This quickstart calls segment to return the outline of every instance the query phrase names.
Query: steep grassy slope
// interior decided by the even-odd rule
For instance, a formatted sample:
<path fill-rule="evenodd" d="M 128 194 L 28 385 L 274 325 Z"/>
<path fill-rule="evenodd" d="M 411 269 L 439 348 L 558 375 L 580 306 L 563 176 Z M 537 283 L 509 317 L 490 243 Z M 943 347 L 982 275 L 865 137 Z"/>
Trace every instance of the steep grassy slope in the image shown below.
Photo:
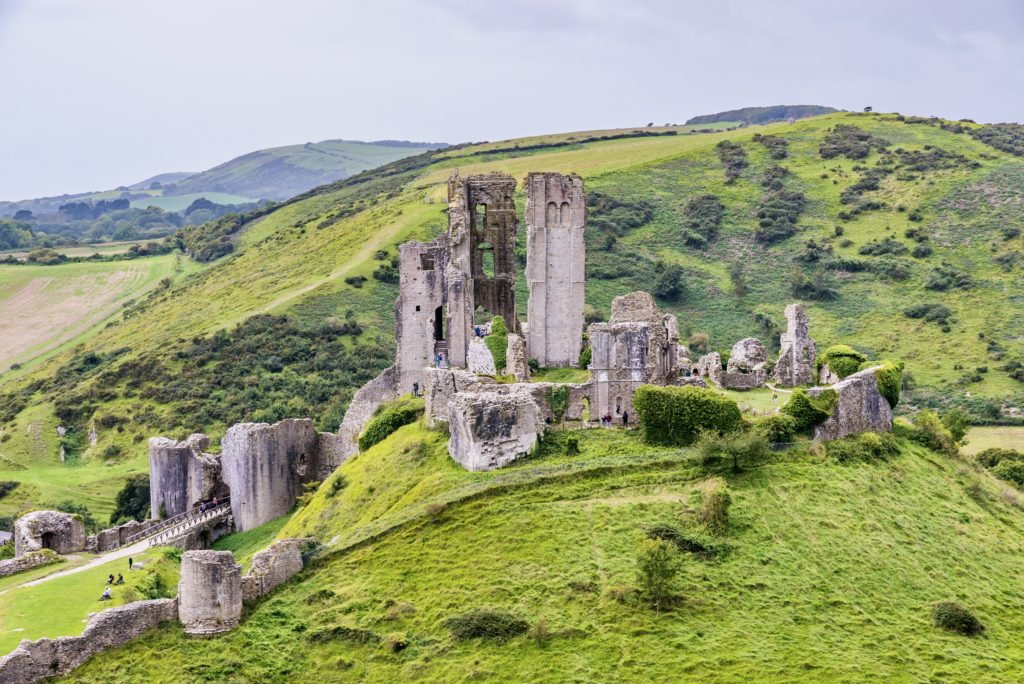
<path fill-rule="evenodd" d="M 800 451 L 776 455 L 773 462 L 727 477 L 734 494 L 729 532 L 713 541 L 724 553 L 716 559 L 685 555 L 678 605 L 659 612 L 629 597 L 636 580 L 635 549 L 650 524 L 667 523 L 697 530 L 687 510 L 707 473 L 689 451 L 650 451 L 627 434 L 596 430 L 580 433 L 583 455 L 565 458 L 559 438 L 550 440 L 541 456 L 492 473 L 463 473 L 444 453 L 443 437 L 412 424 L 341 468 L 280 534 L 318 533 L 329 545 L 311 567 L 252 610 L 238 631 L 208 640 L 187 639 L 176 626 L 151 633 L 128 647 L 96 658 L 67 680 L 80 682 L 179 681 L 285 682 L 290 681 L 775 681 L 937 680 L 955 682 L 1013 681 L 1021 678 L 1023 604 L 1017 586 L 1022 514 L 999 499 L 993 484 L 952 461 L 910 445 L 890 461 L 841 465 Z M 453 640 L 443 621 L 482 607 L 508 611 L 534 625 L 545 620 L 550 635 L 538 642 L 522 635 L 505 642 Z M 984 638 L 953 636 L 930 625 L 931 605 L 953 599 L 970 607 L 987 626 Z"/>
<path fill-rule="evenodd" d="M 334 429 L 355 386 L 389 363 L 393 340 L 392 305 L 398 289 L 387 271 L 401 241 L 438 235 L 445 228 L 445 181 L 454 167 L 466 174 L 503 170 L 521 180 L 531 169 L 581 173 L 592 197 L 588 235 L 588 303 L 607 316 L 612 297 L 633 290 L 657 287 L 674 265 L 680 269 L 681 296 L 659 303 L 678 314 L 684 334 L 707 333 L 711 349 L 727 349 L 738 338 L 753 335 L 776 341 L 785 303 L 803 298 L 820 348 L 839 342 L 852 344 L 875 358 L 904 358 L 915 387 L 905 406 L 957 401 L 985 420 L 1000 417 L 1001 404 L 1022 405 L 1021 383 L 1001 368 L 1024 357 L 1020 254 L 1024 239 L 1012 230 L 1024 220 L 1024 162 L 954 130 L 886 115 L 837 114 L 786 124 L 695 134 L 682 129 L 577 133 L 448 149 L 404 159 L 388 167 L 306 193 L 233 235 L 238 252 L 125 313 L 127 319 L 96 336 L 81 353 L 101 351 L 99 364 L 84 366 L 72 357 L 59 359 L 73 370 L 52 381 L 56 364 L 36 373 L 41 385 L 21 391 L 26 380 L 0 380 L 0 406 L 7 406 L 11 433 L 27 431 L 26 409 L 50 431 L 61 421 L 80 432 L 94 415 L 119 429 L 100 427 L 97 446 L 78 451 L 85 474 L 110 445 L 121 451 L 111 462 L 144 468 L 145 438 L 158 432 L 180 436 L 207 429 L 216 439 L 232 421 L 311 414 L 322 428 Z M 804 195 L 794 235 L 768 242 L 758 214 L 777 210 L 779 188 Z M 822 157 L 822 146 L 840 125 L 852 125 L 878 139 L 864 158 Z M 690 199 L 713 194 L 723 206 L 723 217 L 703 247 L 692 245 Z M 735 142 L 747 161 L 727 183 L 718 143 Z M 948 308 L 941 319 L 911 318 L 904 312 L 923 304 Z M 784 158 L 754 135 L 760 133 L 787 141 Z M 285 323 L 252 323 L 255 314 L 286 314 Z M 876 169 L 885 169 L 873 190 L 864 181 Z M 525 316 L 525 282 L 520 281 L 520 315 Z"/>

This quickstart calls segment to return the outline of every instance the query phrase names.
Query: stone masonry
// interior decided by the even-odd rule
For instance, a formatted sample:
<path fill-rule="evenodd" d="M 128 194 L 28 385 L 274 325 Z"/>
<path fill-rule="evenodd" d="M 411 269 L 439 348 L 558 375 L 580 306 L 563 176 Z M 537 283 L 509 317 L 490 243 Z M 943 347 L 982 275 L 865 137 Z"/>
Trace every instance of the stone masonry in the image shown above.
<path fill-rule="evenodd" d="M 205 434 L 194 434 L 184 441 L 179 442 L 163 437 L 154 437 L 149 440 L 151 518 L 161 519 L 161 506 L 165 510 L 166 516 L 171 517 L 188 511 L 199 502 L 211 499 L 217 495 L 223 496 L 225 492 L 221 476 L 220 456 L 204 453 L 211 441 Z"/>
<path fill-rule="evenodd" d="M 565 176 L 558 173 L 529 173 L 526 182 L 527 264 L 526 275 L 529 292 L 528 307 L 528 356 L 536 358 L 542 367 L 576 366 L 581 351 L 584 313 L 586 200 L 582 179 L 576 175 Z"/>
<path fill-rule="evenodd" d="M 178 616 L 186 633 L 196 635 L 206 635 L 229 631 L 239 624 L 242 609 L 241 568 L 230 551 L 199 550 L 186 552 L 182 555 L 178 593 Z"/>
<path fill-rule="evenodd" d="M 544 425 L 540 408 L 531 394 L 527 392 L 515 392 L 507 394 L 499 394 L 484 391 L 477 393 L 461 393 L 454 396 L 449 407 L 449 452 L 453 459 L 470 471 L 487 470 L 504 466 L 516 459 L 531 452 L 537 445 Z"/>
<path fill-rule="evenodd" d="M 84 523 L 80 516 L 58 511 L 45 510 L 30 512 L 17 519 L 14 525 L 15 555 L 19 557 L 31 552 L 47 549 L 51 549 L 60 555 L 83 551 L 86 543 Z"/>
<path fill-rule="evenodd" d="M 224 480 L 230 490 L 232 515 L 236 531 L 243 531 L 254 528 L 286 513 L 293 507 L 305 483 L 318 479 L 319 473 L 318 454 L 318 434 L 310 419 L 287 419 L 271 425 L 264 423 L 246 423 L 235 425 L 228 429 L 222 441 L 222 466 Z"/>
<path fill-rule="evenodd" d="M 892 430 L 892 411 L 888 402 L 878 389 L 876 375 L 881 367 L 877 366 L 856 373 L 829 387 L 813 387 L 806 390 L 810 396 L 818 396 L 828 388 L 837 392 L 838 396 L 836 405 L 831 416 L 814 428 L 814 440 L 833 440 L 870 431 L 879 432 L 887 432 Z"/>
<path fill-rule="evenodd" d="M 782 387 L 792 387 L 813 384 L 815 380 L 814 373 L 816 358 L 816 343 L 809 335 L 809 321 L 801 304 L 790 304 L 784 309 L 787 322 L 787 329 L 780 337 L 780 354 L 773 372 L 773 379 Z"/>

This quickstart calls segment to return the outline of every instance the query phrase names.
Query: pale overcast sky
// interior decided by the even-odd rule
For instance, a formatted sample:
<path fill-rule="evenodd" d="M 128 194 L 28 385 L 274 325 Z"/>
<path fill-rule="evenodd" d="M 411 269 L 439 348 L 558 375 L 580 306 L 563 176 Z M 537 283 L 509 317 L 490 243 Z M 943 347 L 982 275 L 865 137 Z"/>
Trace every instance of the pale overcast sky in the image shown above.
<path fill-rule="evenodd" d="M 988 121 L 1024 120 L 1024 2 L 1017 0 L 833 0 L 700 0 L 373 0 L 0 0 L 0 200 L 111 188 L 166 171 L 198 171 L 257 148 L 333 138 L 447 141 L 494 140 L 538 133 L 683 121 L 693 115 L 752 105 L 818 104 Z"/>

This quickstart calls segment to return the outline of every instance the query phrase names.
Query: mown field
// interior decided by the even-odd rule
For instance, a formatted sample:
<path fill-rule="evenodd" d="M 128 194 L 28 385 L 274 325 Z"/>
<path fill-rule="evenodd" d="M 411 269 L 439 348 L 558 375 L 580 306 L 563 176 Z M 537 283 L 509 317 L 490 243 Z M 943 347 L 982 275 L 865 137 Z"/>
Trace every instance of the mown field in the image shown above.
<path fill-rule="evenodd" d="M 908 363 L 903 407 L 963 405 L 977 421 L 1003 421 L 1005 408 L 1024 405 L 1024 382 L 1011 376 L 1014 363 L 1024 363 L 1024 317 L 1020 316 L 1024 237 L 1007 229 L 1024 222 L 1024 161 L 983 144 L 963 132 L 886 115 L 836 114 L 784 124 L 726 130 L 592 140 L 632 130 L 568 134 L 453 148 L 402 160 L 380 170 L 307 193 L 230 235 L 235 252 L 126 311 L 123 320 L 99 332 L 75 353 L 63 354 L 28 377 L 0 377 L 0 408 L 7 406 L 6 431 L 26 434 L 29 414 L 53 427 L 61 421 L 80 436 L 95 419 L 99 441 L 93 448 L 71 443 L 81 474 L 117 472 L 105 495 L 111 499 L 123 474 L 145 467 L 145 439 L 157 433 L 177 437 L 204 430 L 217 441 L 231 422 L 309 415 L 321 429 L 335 429 L 355 388 L 391 362 L 396 284 L 392 262 L 398 244 L 409 239 L 429 239 L 446 229 L 445 182 L 453 168 L 465 175 L 501 170 L 521 180 L 531 170 L 582 174 L 589 193 L 587 303 L 606 317 L 613 297 L 636 289 L 659 290 L 659 305 L 677 314 L 684 337 L 707 335 L 706 349 L 728 350 L 736 340 L 751 335 L 776 344 L 786 303 L 803 301 L 820 350 L 837 343 L 851 344 L 872 358 L 898 357 Z M 839 126 L 852 126 L 875 141 L 862 158 L 822 157 L 822 148 Z M 804 196 L 791 235 L 764 240 L 764 221 L 774 221 L 779 189 Z M 712 194 L 722 206 L 721 217 L 703 244 L 693 241 L 692 198 Z M 728 180 L 719 142 L 737 144 L 745 161 Z M 754 410 L 772 410 L 770 394 L 740 398 Z M 770 135 L 785 142 L 783 158 L 754 135 Z M 21 450 L 0 445 L 5 457 L 25 462 Z M 520 267 L 525 256 L 525 225 L 520 228 Z M 520 315 L 525 317 L 525 282 L 520 281 Z M 872 169 L 887 170 L 870 190 Z M 93 351 L 96 363 L 82 362 Z"/>
<path fill-rule="evenodd" d="M 97 657 L 65 680 L 78 682 L 181 681 L 287 682 L 292 681 L 842 681 L 891 680 L 965 682 L 1017 681 L 1022 672 L 1024 608 L 1018 587 L 1021 511 L 1001 496 L 1002 486 L 961 462 L 908 444 L 892 459 L 840 464 L 812 449 L 783 452 L 738 474 L 718 470 L 733 492 L 729 528 L 713 536 L 694 521 L 695 493 L 712 473 L 690 450 L 651 450 L 629 433 L 594 430 L 579 433 L 582 454 L 566 458 L 561 437 L 549 439 L 542 454 L 499 471 L 467 474 L 447 457 L 442 436 L 412 424 L 339 469 L 278 535 L 315 534 L 328 545 L 311 566 L 249 612 L 239 630 L 202 641 L 185 637 L 175 625 L 152 632 L 125 648 Z M 711 555 L 684 553 L 676 602 L 658 611 L 637 598 L 637 546 L 652 524 L 676 525 L 718 551 Z M 528 624 L 531 631 L 504 639 L 459 639 L 445 626 L 447 619 L 482 608 L 507 612 Z M 933 604 L 950 599 L 969 607 L 985 625 L 985 636 L 973 638 L 942 631 L 930 623 Z"/>
<path fill-rule="evenodd" d="M 196 200 L 202 198 L 214 203 L 228 205 L 252 203 L 258 200 L 234 194 L 212 191 L 205 191 L 166 196 L 155 196 L 144 199 L 132 200 L 130 204 L 131 208 L 145 209 L 151 206 L 156 206 L 165 211 L 174 212 L 180 212 L 186 209 Z"/>

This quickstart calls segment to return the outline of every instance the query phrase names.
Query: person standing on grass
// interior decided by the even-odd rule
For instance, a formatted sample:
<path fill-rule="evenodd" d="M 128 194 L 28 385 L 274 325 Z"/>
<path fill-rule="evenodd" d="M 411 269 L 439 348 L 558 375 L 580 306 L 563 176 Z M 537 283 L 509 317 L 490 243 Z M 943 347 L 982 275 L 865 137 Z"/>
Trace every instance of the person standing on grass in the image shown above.
<path fill-rule="evenodd" d="M 134 562 L 132 557 L 128 557 L 128 567 L 129 571 L 131 571 L 133 567 Z"/>
<path fill-rule="evenodd" d="M 629 413 L 624 411 L 622 415 L 622 423 L 623 427 L 627 427 L 628 423 Z"/>

